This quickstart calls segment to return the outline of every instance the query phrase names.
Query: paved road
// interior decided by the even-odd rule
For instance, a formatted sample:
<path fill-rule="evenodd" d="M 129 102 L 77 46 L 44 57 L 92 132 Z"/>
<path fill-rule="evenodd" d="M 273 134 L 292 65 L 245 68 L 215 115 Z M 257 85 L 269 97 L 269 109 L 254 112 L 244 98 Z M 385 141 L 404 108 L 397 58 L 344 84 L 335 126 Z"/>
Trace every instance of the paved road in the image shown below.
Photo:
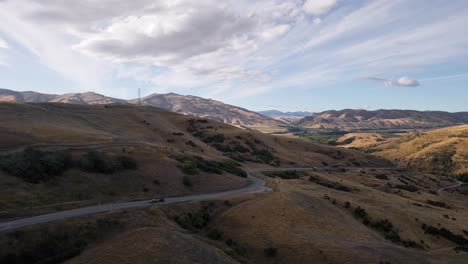
<path fill-rule="evenodd" d="M 142 201 L 138 201 L 100 205 L 100 206 L 87 207 L 64 211 L 21 219 L 0 223 L 0 232 L 3 231 L 17 229 L 23 227 L 74 217 L 90 215 L 120 209 L 147 207 L 155 204 L 155 203 L 151 203 L 151 200 L 146 200 Z M 289 171 L 294 170 L 298 171 L 317 170 L 325 169 L 325 167 L 294 167 L 290 168 L 262 168 L 246 169 L 247 174 L 248 186 L 238 189 L 214 193 L 165 198 L 164 202 L 160 202 L 156 204 L 168 204 L 218 198 L 242 194 L 268 192 L 272 191 L 271 188 L 265 187 L 265 181 L 257 177 L 251 175 L 252 173 L 270 171 L 274 172 L 281 171 Z M 444 191 L 461 186 L 463 182 L 457 182 L 457 184 L 442 188 L 437 191 L 442 197 L 443 190 Z"/>
<path fill-rule="evenodd" d="M 460 181 L 456 181 L 456 184 L 449 186 L 441 188 L 437 190 L 438 195 L 444 198 L 444 196 L 443 192 L 448 190 L 456 188 L 461 186 L 466 183 Z"/>
<path fill-rule="evenodd" d="M 37 224 L 60 220 L 72 217 L 84 216 L 98 213 L 107 212 L 118 209 L 146 207 L 153 205 L 150 200 L 146 200 L 142 201 L 138 201 L 121 203 L 108 204 L 97 206 L 81 208 L 42 215 L 1 223 L 0 224 L 0 232 L 8 230 L 16 229 Z M 314 168 L 258 168 L 254 169 L 246 169 L 248 177 L 248 186 L 238 189 L 221 192 L 206 194 L 201 194 L 177 197 L 166 198 L 164 202 L 160 202 L 155 204 L 168 204 L 184 202 L 217 198 L 241 194 L 267 192 L 273 191 L 271 189 L 265 186 L 265 181 L 257 177 L 251 175 L 252 173 L 266 171 L 277 171 L 300 170 L 311 170 Z"/>

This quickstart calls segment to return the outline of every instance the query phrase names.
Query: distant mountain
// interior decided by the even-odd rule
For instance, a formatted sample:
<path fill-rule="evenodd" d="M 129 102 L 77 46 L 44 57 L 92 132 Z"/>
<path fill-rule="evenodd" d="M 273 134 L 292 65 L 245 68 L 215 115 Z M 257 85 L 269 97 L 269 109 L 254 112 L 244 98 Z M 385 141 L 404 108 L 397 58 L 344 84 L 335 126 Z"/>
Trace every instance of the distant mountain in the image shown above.
<path fill-rule="evenodd" d="M 83 93 L 71 93 L 57 96 L 48 102 L 66 103 L 75 104 L 101 104 L 124 103 L 128 103 L 124 100 L 118 99 L 106 96 L 92 92 L 87 92 Z"/>
<path fill-rule="evenodd" d="M 453 113 L 438 111 L 425 111 L 403 110 L 379 110 L 373 111 L 346 109 L 339 111 L 326 111 L 319 113 L 315 113 L 303 118 L 296 123 L 297 126 L 306 128 L 351 130 L 370 129 L 412 129 L 435 128 L 453 126 L 463 124 L 468 124 L 468 112 Z"/>
<path fill-rule="evenodd" d="M 292 124 L 298 121 L 304 117 L 309 115 L 313 113 L 309 112 L 302 111 L 290 112 L 284 112 L 276 110 L 266 110 L 257 112 L 265 116 L 284 122 L 288 124 Z"/>
<path fill-rule="evenodd" d="M 54 99 L 57 95 L 48 94 L 44 94 L 30 91 L 22 92 L 18 92 L 10 90 L 4 89 L 0 89 L 0 102 L 49 102 L 49 101 Z"/>
<path fill-rule="evenodd" d="M 36 103 L 43 102 L 71 103 L 72 104 L 99 104 L 122 103 L 126 103 L 126 101 L 109 97 L 99 94 L 91 92 L 81 93 L 72 93 L 61 95 L 49 94 L 45 94 L 29 91 L 24 92 L 20 92 L 4 89 L 0 89 L 0 102 L 32 102 Z"/>
<path fill-rule="evenodd" d="M 262 115 L 246 109 L 230 105 L 217 101 L 194 96 L 188 96 L 171 93 L 167 94 L 153 94 L 141 99 L 142 105 L 150 105 L 174 112 L 202 117 L 233 125 L 242 126 L 274 126 L 285 125 L 285 123 Z M 118 99 L 91 92 L 81 93 L 72 93 L 60 95 L 36 93 L 37 92 L 20 92 L 4 89 L 0 89 L 0 102 L 48 102 L 93 105 L 98 104 L 127 103 L 134 104 L 138 103 L 138 99 L 126 100 Z"/>
<path fill-rule="evenodd" d="M 159 107 L 169 111 L 186 114 L 209 118 L 213 120 L 239 126 L 275 126 L 284 125 L 284 123 L 243 108 L 226 104 L 215 100 L 202 98 L 195 96 L 174 94 L 173 92 L 168 94 L 152 94 L 141 99 L 141 103 L 144 105 L 149 105 Z M 131 103 L 137 103 L 137 98 L 129 101 Z"/>

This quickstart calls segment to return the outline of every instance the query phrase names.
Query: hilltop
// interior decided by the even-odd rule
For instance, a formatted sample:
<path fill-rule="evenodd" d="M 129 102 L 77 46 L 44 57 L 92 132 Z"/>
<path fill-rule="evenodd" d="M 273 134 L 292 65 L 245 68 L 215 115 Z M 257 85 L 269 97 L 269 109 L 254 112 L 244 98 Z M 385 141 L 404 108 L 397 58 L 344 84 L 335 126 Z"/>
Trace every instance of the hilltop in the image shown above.
<path fill-rule="evenodd" d="M 399 165 L 415 167 L 424 170 L 430 170 L 435 172 L 459 174 L 468 172 L 468 125 L 458 126 L 426 131 L 407 133 L 386 134 L 372 133 L 350 133 L 340 138 L 337 142 L 342 147 L 359 149 L 376 156 L 381 156 Z"/>
<path fill-rule="evenodd" d="M 185 96 L 172 93 L 166 94 L 153 94 L 142 98 L 140 102 L 144 105 L 147 105 L 159 107 L 169 111 L 189 115 L 193 115 L 201 117 L 208 118 L 225 123 L 238 126 L 263 126 L 267 127 L 283 125 L 284 123 L 259 114 L 249 110 L 210 99 L 187 95 Z M 136 104 L 139 100 L 133 99 L 128 102 Z"/>
<path fill-rule="evenodd" d="M 274 127 L 285 125 L 284 122 L 273 119 L 243 108 L 227 104 L 214 100 L 193 96 L 170 93 L 168 94 L 152 94 L 141 99 L 141 104 L 162 108 L 166 110 L 187 115 L 193 115 L 218 121 L 233 125 L 240 126 Z M 106 96 L 92 92 L 80 93 L 73 93 L 61 95 L 45 94 L 30 91 L 26 92 L 18 92 L 4 89 L 0 89 L 0 102 L 29 102 L 34 103 L 53 102 L 75 104 L 95 105 L 104 104 L 137 104 L 139 99 L 125 100 L 119 99 Z"/>
<path fill-rule="evenodd" d="M 379 110 L 373 111 L 348 109 L 338 111 L 332 110 L 319 113 L 315 113 L 305 117 L 297 122 L 296 125 L 303 128 L 324 129 L 353 130 L 366 130 L 389 129 L 420 129 L 445 127 L 459 125 L 468 123 L 468 112 L 451 113 L 447 112 L 435 111 L 396 110 Z"/>

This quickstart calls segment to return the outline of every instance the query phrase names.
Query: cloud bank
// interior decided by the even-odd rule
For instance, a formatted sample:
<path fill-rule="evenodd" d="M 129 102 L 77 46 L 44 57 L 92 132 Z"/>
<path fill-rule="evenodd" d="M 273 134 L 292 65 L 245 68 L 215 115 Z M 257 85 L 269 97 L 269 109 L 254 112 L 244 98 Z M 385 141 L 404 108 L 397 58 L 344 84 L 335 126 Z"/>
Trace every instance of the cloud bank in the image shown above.
<path fill-rule="evenodd" d="M 256 1 L 240 0 L 217 1 L 213 0 L 159 0 L 135 0 L 131 1 L 95 0 L 70 1 L 52 0 L 33 1 L 16 0 L 12 1 L 0 1 L 0 34 L 9 40 L 8 46 L 0 40 L 0 47 L 5 46 L 10 49 L 0 48 L 0 56 L 14 49 L 26 50 L 40 63 L 87 90 L 91 89 L 111 95 L 115 91 L 105 85 L 109 80 L 115 83 L 125 80 L 151 85 L 152 92 L 172 90 L 183 93 L 193 93 L 194 89 L 201 95 L 219 99 L 248 97 L 277 90 L 299 88 L 308 89 L 332 84 L 344 79 L 351 79 L 355 76 L 413 76 L 427 68 L 440 64 L 462 60 L 468 55 L 468 34 L 460 34 L 459 28 L 465 27 L 468 14 L 468 4 L 462 0 L 455 0 L 444 6 L 422 0 L 407 1 L 401 0 L 348 1 L 326 0 L 260 0 Z M 378 80 L 389 86 L 419 86 L 419 81 L 403 77 L 396 80 Z"/>
<path fill-rule="evenodd" d="M 409 87 L 413 87 L 420 86 L 420 84 L 417 80 L 406 77 L 400 77 L 400 78 L 396 80 L 392 80 L 383 78 L 375 77 L 364 77 L 359 79 L 381 82 L 385 84 L 385 86 L 392 86 Z"/>

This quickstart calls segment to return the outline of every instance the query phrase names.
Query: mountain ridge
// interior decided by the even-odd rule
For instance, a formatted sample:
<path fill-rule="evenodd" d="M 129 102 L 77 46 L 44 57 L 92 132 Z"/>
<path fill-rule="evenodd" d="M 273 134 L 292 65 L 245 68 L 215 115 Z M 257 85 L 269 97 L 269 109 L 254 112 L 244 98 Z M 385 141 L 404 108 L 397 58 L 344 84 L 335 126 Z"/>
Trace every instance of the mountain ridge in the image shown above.
<path fill-rule="evenodd" d="M 331 110 L 318 113 L 314 113 L 309 116 L 303 118 L 296 123 L 297 126 L 305 128 L 320 129 L 360 130 L 381 129 L 420 129 L 445 127 L 459 125 L 468 123 L 468 112 L 457 112 L 453 113 L 441 111 L 423 111 L 411 110 L 383 109 L 371 111 L 360 109 L 344 109 L 342 110 Z"/>
<path fill-rule="evenodd" d="M 163 94 L 158 94 L 154 93 L 140 99 L 133 99 L 127 100 L 119 99 L 92 92 L 76 93 L 69 93 L 61 95 L 53 94 L 45 94 L 31 91 L 21 92 L 5 89 L 0 89 L 0 102 L 20 102 L 41 103 L 48 102 L 92 105 L 97 104 L 111 104 L 115 103 L 126 104 L 137 104 L 140 100 L 142 105 L 149 105 L 161 108 L 170 111 L 188 115 L 193 115 L 211 119 L 233 125 L 240 126 L 278 126 L 285 125 L 285 123 L 262 115 L 247 109 L 227 104 L 215 100 L 189 95 L 181 95 L 173 93 Z"/>

